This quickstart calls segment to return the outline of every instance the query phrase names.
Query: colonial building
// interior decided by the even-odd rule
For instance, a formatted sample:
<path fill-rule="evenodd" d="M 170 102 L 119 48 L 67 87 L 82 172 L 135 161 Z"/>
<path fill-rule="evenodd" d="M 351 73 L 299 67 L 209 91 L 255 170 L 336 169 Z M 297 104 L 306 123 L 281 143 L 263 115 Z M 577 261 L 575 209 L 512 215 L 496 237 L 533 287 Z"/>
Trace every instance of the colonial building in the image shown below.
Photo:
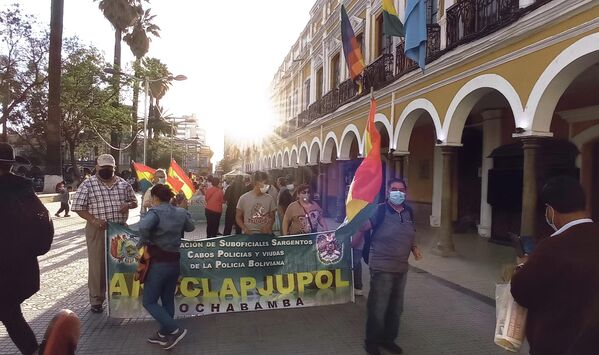
<path fill-rule="evenodd" d="M 428 45 L 426 70 L 422 72 L 403 52 L 403 40 L 382 35 L 382 9 L 380 0 L 317 0 L 310 13 L 311 18 L 279 68 L 272 82 L 272 99 L 281 118 L 280 127 L 252 154 L 247 170 L 268 170 L 275 176 L 294 172 L 300 179 L 312 184 L 327 214 L 342 218 L 345 194 L 363 151 L 365 126 L 369 105 L 368 95 L 372 86 L 378 105 L 376 124 L 383 137 L 384 178 L 403 177 L 408 183 L 408 197 L 417 210 L 417 219 L 440 229 L 439 251 L 450 255 L 453 250 L 452 233 L 471 230 L 499 242 L 506 241 L 508 231 L 535 236 L 544 223 L 544 206 L 537 202 L 538 192 L 548 177 L 565 173 L 579 177 L 588 195 L 588 211 L 599 220 L 599 2 L 590 0 L 427 0 Z M 349 80 L 341 46 L 339 9 L 344 3 L 354 30 L 361 44 L 367 66 L 364 73 L 365 91 L 359 95 L 353 82 Z M 395 0 L 395 5 L 403 21 L 406 0 Z"/>

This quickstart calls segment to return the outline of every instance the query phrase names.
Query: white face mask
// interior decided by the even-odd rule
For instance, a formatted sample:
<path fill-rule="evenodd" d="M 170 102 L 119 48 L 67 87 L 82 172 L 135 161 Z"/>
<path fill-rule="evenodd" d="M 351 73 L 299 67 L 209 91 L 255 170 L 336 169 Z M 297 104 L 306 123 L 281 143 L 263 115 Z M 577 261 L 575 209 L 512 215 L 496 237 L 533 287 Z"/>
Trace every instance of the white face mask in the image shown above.
<path fill-rule="evenodd" d="M 294 184 L 289 184 L 285 186 L 287 187 L 286 188 L 290 190 L 292 190 L 294 188 Z"/>
<path fill-rule="evenodd" d="M 545 215 L 546 223 L 555 231 L 559 230 L 558 229 L 555 224 L 555 220 L 554 222 L 555 217 L 555 213 L 554 209 L 549 206 L 546 206 Z M 552 211 L 552 216 L 551 221 L 548 216 L 548 211 L 550 207 Z"/>
<path fill-rule="evenodd" d="M 302 201 L 306 202 L 309 201 L 309 194 L 305 193 L 301 193 L 303 194 L 298 194 L 298 198 Z"/>
<path fill-rule="evenodd" d="M 264 185 L 264 186 L 260 188 L 260 191 L 263 193 L 267 193 L 270 187 L 270 185 Z"/>
<path fill-rule="evenodd" d="M 158 181 L 159 184 L 165 184 L 166 180 L 165 178 L 159 178 Z"/>

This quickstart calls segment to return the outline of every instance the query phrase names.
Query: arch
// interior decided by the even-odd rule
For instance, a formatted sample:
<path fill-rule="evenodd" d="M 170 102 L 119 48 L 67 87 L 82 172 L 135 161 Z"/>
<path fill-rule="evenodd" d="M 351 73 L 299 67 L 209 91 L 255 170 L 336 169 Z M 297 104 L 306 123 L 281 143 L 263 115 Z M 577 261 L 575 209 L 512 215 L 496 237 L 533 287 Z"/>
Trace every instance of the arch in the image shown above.
<path fill-rule="evenodd" d="M 382 124 L 384 127 L 386 131 L 390 141 L 389 143 L 390 147 L 388 148 L 391 148 L 395 149 L 395 147 L 393 143 L 393 129 L 392 125 L 390 121 L 384 114 L 378 113 L 375 116 L 375 124 L 378 122 Z M 362 137 L 362 142 L 365 142 L 366 133 L 366 129 Z"/>
<path fill-rule="evenodd" d="M 321 160 L 322 144 L 319 138 L 318 137 L 314 137 L 311 142 L 308 154 L 308 165 L 315 165 Z M 328 134 L 326 138 L 330 137 Z M 336 138 L 333 139 L 335 139 L 335 145 L 336 143 Z M 333 136 L 334 137 L 334 133 Z"/>
<path fill-rule="evenodd" d="M 326 163 L 331 163 L 333 156 L 332 156 L 334 148 L 338 155 L 339 148 L 339 144 L 336 136 L 334 132 L 328 132 L 325 138 L 324 143 L 321 154 L 321 162 Z"/>
<path fill-rule="evenodd" d="M 276 158 L 275 154 L 272 154 L 269 159 L 269 165 L 270 169 L 275 169 L 276 165 Z"/>
<path fill-rule="evenodd" d="M 296 145 L 293 145 L 290 154 L 290 159 L 289 166 L 292 167 L 297 167 L 298 165 L 298 150 Z"/>
<path fill-rule="evenodd" d="M 433 103 L 427 99 L 419 98 L 409 103 L 400 115 L 397 126 L 395 128 L 393 137 L 392 142 L 393 147 L 389 147 L 399 152 L 407 153 L 409 150 L 410 137 L 416 121 L 422 116 L 420 115 L 427 113 L 432 120 L 436 136 L 439 137 L 442 129 L 440 117 Z"/>
<path fill-rule="evenodd" d="M 474 107 L 483 96 L 493 91 L 499 92 L 508 102 L 514 116 L 516 127 L 520 127 L 523 115 L 523 107 L 520 98 L 512 85 L 504 78 L 496 74 L 485 74 L 474 78 L 465 84 L 454 97 L 450 104 L 444 119 L 441 134 L 437 135 L 438 139 L 447 144 L 461 144 L 462 131 L 468 116 Z"/>
<path fill-rule="evenodd" d="M 277 153 L 276 168 L 282 168 L 283 166 L 283 152 L 280 151 Z"/>
<path fill-rule="evenodd" d="M 563 51 L 548 65 L 535 84 L 528 99 L 524 114 L 523 122 L 516 127 L 521 127 L 533 132 L 549 133 L 554 111 L 560 98 L 574 79 L 593 64 L 599 62 L 599 33 L 593 33 L 577 41 Z"/>
<path fill-rule="evenodd" d="M 361 136 L 362 137 L 357 127 L 353 124 L 348 124 L 350 125 L 346 126 L 341 136 L 340 144 L 338 152 L 339 159 L 346 160 L 350 158 L 350 151 L 352 143 L 352 134 L 357 141 L 359 154 L 361 155 L 363 152 Z"/>
<path fill-rule="evenodd" d="M 305 141 L 301 143 L 299 152 L 299 156 L 298 165 L 300 166 L 304 166 L 308 164 L 308 157 L 309 157 L 308 153 L 309 151 L 307 143 Z"/>
<path fill-rule="evenodd" d="M 284 153 L 283 151 L 282 167 L 285 168 L 290 166 L 290 153 L 289 148 L 285 148 Z"/>

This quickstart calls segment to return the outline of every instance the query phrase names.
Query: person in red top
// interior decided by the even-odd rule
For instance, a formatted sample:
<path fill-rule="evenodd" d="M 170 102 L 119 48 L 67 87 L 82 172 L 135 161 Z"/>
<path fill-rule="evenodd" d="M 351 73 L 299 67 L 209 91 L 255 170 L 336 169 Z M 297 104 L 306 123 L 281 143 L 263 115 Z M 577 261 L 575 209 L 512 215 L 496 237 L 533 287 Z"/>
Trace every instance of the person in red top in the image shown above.
<path fill-rule="evenodd" d="M 220 182 L 219 178 L 214 177 L 212 180 L 212 186 L 207 189 L 205 195 L 206 202 L 205 213 L 207 221 L 207 225 L 206 229 L 207 237 L 210 238 L 217 236 L 219 232 L 219 225 L 222 213 L 222 206 L 224 202 L 224 195 L 223 191 L 219 186 Z"/>

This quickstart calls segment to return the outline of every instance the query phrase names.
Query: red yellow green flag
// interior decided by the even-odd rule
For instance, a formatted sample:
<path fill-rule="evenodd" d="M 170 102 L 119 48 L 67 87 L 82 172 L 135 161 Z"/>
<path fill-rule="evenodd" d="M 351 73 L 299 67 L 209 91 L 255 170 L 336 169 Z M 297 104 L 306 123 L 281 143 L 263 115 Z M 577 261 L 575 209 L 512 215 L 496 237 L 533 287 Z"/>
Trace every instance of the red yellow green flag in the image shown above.
<path fill-rule="evenodd" d="M 174 159 L 171 162 L 168 172 L 168 176 L 173 178 L 182 184 L 179 190 L 175 189 L 176 192 L 182 191 L 185 195 L 187 199 L 191 199 L 195 191 L 193 184 L 182 168 L 178 165 Z"/>

